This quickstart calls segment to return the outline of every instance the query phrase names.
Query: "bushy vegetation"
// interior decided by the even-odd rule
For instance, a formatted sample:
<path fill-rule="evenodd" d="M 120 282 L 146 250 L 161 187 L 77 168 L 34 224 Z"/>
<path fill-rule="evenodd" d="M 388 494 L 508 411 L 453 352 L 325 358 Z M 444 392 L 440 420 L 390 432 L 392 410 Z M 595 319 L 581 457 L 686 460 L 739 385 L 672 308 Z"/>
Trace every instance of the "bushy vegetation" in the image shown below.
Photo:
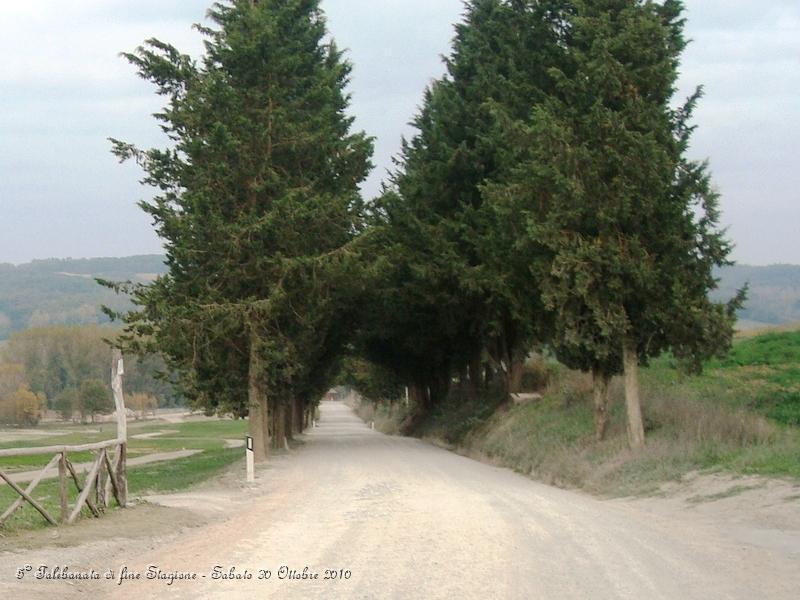
<path fill-rule="evenodd" d="M 34 394 L 25 384 L 21 384 L 13 393 L 0 395 L 0 424 L 13 424 L 25 426 L 33 426 L 37 425 L 47 409 L 47 405 L 45 397 L 41 394 Z"/>

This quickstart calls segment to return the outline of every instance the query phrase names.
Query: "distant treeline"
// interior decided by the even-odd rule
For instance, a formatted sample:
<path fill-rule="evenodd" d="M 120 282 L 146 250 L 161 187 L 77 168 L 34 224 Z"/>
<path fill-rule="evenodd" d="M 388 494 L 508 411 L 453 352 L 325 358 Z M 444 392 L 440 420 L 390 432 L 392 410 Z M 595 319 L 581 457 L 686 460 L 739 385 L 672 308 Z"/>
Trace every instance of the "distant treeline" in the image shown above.
<path fill-rule="evenodd" d="M 117 281 L 147 282 L 165 271 L 164 257 L 159 255 L 149 255 L 120 258 L 70 259 L 56 259 L 40 260 L 21 265 L 0 264 L 0 340 L 6 339 L 14 332 L 29 328 L 53 325 L 88 324 L 101 324 L 109 321 L 100 308 L 103 304 L 115 310 L 125 310 L 131 307 L 126 298 L 98 285 L 95 278 Z"/>
<path fill-rule="evenodd" d="M 729 298 L 734 292 L 745 284 L 749 284 L 748 300 L 738 315 L 740 319 L 771 324 L 781 324 L 800 321 L 800 265 L 775 265 L 760 267 L 736 265 L 721 270 L 718 274 L 721 280 L 719 289 L 714 294 L 715 299 Z"/>
<path fill-rule="evenodd" d="M 14 333 L 0 348 L 0 421 L 35 424 L 37 410 L 46 408 L 57 410 L 67 419 L 75 412 L 86 418 L 112 410 L 110 386 L 111 349 L 105 340 L 114 337 L 118 331 L 113 328 L 94 325 L 81 326 L 53 326 L 30 329 Z M 140 405 L 130 407 L 140 411 L 153 408 L 152 404 L 172 406 L 182 402 L 169 382 L 157 375 L 165 370 L 163 361 L 157 357 L 138 358 L 126 355 L 124 384 L 126 396 L 135 399 Z"/>
<path fill-rule="evenodd" d="M 117 281 L 134 281 L 143 282 L 165 272 L 164 255 L 145 255 L 119 258 L 69 259 L 40 260 L 17 266 L 0 263 L 0 340 L 7 339 L 14 331 L 50 325 L 101 324 L 110 322 L 100 308 L 102 304 L 121 311 L 132 308 L 125 296 L 120 296 L 97 284 L 95 278 Z M 779 324 L 800 321 L 800 265 L 747 266 L 737 265 L 722 269 L 716 274 L 721 278 L 720 287 L 714 294 L 715 301 L 730 298 L 745 282 L 750 284 L 748 302 L 738 314 L 740 319 L 771 324 Z"/>

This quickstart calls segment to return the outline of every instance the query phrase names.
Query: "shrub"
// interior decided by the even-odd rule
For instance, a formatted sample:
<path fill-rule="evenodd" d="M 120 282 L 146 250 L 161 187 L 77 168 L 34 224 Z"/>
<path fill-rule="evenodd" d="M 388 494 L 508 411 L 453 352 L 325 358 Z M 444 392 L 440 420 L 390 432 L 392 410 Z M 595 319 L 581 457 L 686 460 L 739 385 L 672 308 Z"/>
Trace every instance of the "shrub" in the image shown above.
<path fill-rule="evenodd" d="M 553 364 L 541 357 L 537 357 L 530 360 L 525 364 L 522 379 L 522 389 L 526 391 L 535 392 L 540 392 L 546 389 L 554 372 Z"/>
<path fill-rule="evenodd" d="M 11 424 L 27 426 L 34 426 L 38 424 L 47 408 L 47 403 L 46 399 L 43 395 L 34 393 L 29 389 L 27 385 L 22 385 L 12 394 L 0 400 L 0 421 Z"/>
<path fill-rule="evenodd" d="M 144 418 L 148 412 L 152 413 L 154 416 L 158 405 L 157 399 L 151 395 L 144 393 L 135 393 L 130 395 L 126 399 L 126 406 L 136 413 L 136 418 Z"/>
<path fill-rule="evenodd" d="M 76 388 L 67 388 L 59 394 L 55 401 L 54 407 L 64 421 L 69 421 L 72 419 L 75 412 L 80 410 L 80 399 L 78 391 Z"/>

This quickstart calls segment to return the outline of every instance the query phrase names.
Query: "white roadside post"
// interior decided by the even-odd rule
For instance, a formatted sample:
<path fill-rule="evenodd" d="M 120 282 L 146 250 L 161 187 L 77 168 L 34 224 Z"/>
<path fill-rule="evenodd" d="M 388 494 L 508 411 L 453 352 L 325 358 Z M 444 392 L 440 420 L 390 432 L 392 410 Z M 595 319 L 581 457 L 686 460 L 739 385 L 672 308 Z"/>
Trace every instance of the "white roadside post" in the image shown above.
<path fill-rule="evenodd" d="M 246 458 L 247 480 L 248 483 L 255 483 L 254 457 L 254 441 L 252 436 L 246 436 Z"/>

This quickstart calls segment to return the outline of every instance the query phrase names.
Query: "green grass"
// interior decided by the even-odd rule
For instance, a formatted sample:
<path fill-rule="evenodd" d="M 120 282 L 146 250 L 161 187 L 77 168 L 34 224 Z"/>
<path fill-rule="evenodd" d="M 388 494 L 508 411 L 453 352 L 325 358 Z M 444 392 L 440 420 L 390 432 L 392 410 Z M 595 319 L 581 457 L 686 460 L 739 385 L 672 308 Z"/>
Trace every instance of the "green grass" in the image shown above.
<path fill-rule="evenodd" d="M 727 358 L 713 362 L 711 366 L 717 366 L 730 368 L 735 367 L 760 365 L 777 366 L 796 364 L 800 361 L 800 331 L 768 333 L 759 336 L 741 340 L 737 342 Z"/>
<path fill-rule="evenodd" d="M 129 472 L 129 488 L 136 497 L 148 493 L 176 491 L 188 488 L 204 481 L 226 469 L 227 467 L 243 458 L 244 452 L 241 448 L 225 449 L 216 448 L 189 457 L 175 460 L 149 464 L 131 468 Z"/>
<path fill-rule="evenodd" d="M 740 404 L 779 423 L 787 425 L 800 425 L 800 331 L 770 333 L 738 341 L 727 359 L 713 361 L 708 365 L 707 376 L 719 382 L 724 382 L 737 391 Z"/>
<path fill-rule="evenodd" d="M 168 452 L 185 449 L 195 449 L 203 451 L 189 457 L 128 467 L 129 496 L 133 498 L 151 493 L 181 490 L 200 483 L 218 474 L 243 457 L 242 448 L 225 448 L 225 439 L 241 439 L 246 433 L 246 421 L 221 420 L 217 421 L 201 421 L 176 424 L 132 424 L 129 434 L 169 431 L 176 432 L 143 440 L 129 439 L 129 458 L 145 454 Z M 107 427 L 103 434 L 81 433 L 81 427 L 75 427 L 69 434 L 38 438 L 34 442 L 5 444 L 1 447 L 27 447 L 85 443 L 114 438 L 115 429 Z M 45 527 L 47 522 L 26 502 L 0 530 L 0 534 Z M 45 480 L 36 487 L 33 495 L 55 519 L 60 514 L 58 480 Z M 18 470 L 24 467 L 32 469 L 43 468 L 52 456 L 39 456 L 8 459 L 0 458 L 0 468 L 8 469 L 9 465 Z M 0 487 L 0 514 L 18 497 L 7 484 Z M 89 452 L 68 455 L 72 463 L 89 462 L 93 458 Z M 74 503 L 77 493 L 74 485 L 70 485 L 70 503 Z M 88 508 L 83 508 L 83 516 L 91 516 Z M 19 486 L 24 488 L 28 485 L 24 483 Z M 93 429 L 90 425 L 82 429 Z"/>

